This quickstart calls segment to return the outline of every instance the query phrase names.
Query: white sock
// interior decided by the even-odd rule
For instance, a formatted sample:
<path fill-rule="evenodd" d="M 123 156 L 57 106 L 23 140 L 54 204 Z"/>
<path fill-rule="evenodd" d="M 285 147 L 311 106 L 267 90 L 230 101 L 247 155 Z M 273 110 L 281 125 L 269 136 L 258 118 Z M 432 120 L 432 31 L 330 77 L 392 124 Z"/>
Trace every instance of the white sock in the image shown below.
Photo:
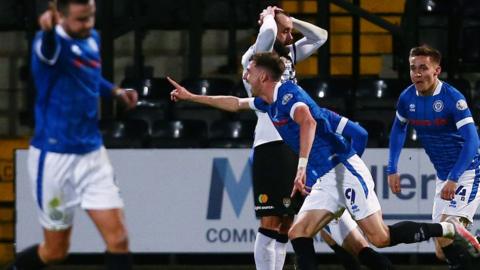
<path fill-rule="evenodd" d="M 278 241 L 275 241 L 275 270 L 282 270 L 285 262 L 287 246 L 287 243 L 283 243 Z"/>
<path fill-rule="evenodd" d="M 265 235 L 259 232 L 258 232 L 256 236 L 255 244 L 254 249 L 254 257 L 257 270 L 275 270 L 275 244 L 276 240 Z"/>
<path fill-rule="evenodd" d="M 453 237 L 455 234 L 455 229 L 453 224 L 449 222 L 440 222 L 441 227 L 442 225 L 443 236 L 446 237 Z"/>

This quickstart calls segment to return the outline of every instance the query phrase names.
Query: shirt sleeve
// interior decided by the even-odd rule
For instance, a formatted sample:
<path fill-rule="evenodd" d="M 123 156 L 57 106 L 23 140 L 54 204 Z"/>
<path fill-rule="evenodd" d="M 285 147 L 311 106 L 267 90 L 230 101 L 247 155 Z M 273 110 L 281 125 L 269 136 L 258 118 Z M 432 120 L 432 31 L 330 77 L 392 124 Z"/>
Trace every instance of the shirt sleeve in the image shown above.
<path fill-rule="evenodd" d="M 397 166 L 401 151 L 404 145 L 407 132 L 408 121 L 407 117 L 405 104 L 404 99 L 404 95 L 402 94 L 399 99 L 397 106 L 396 116 L 395 117 L 390 134 L 389 149 L 388 173 L 391 174 L 397 173 Z"/>
<path fill-rule="evenodd" d="M 249 98 L 249 105 L 252 110 L 261 111 L 259 112 L 264 112 L 264 113 L 268 111 L 269 104 L 262 99 L 258 97 L 254 97 L 256 98 Z"/>
<path fill-rule="evenodd" d="M 56 62 L 60 53 L 61 47 L 59 37 L 56 33 L 54 29 L 50 31 L 43 31 L 39 33 L 36 40 L 34 44 L 34 49 L 35 53 L 41 61 L 49 65 L 54 65 Z"/>
<path fill-rule="evenodd" d="M 99 87 L 99 91 L 101 96 L 104 97 L 111 97 L 112 95 L 112 91 L 114 87 L 114 84 L 102 77 L 101 76 Z"/>
<path fill-rule="evenodd" d="M 478 151 L 479 145 L 479 140 L 478 135 L 476 129 L 474 125 L 463 125 L 459 130 L 460 133 L 465 142 L 464 143 L 458 159 L 454 165 L 448 176 L 448 180 L 451 180 L 457 182 L 460 177 L 468 167 L 471 163 Z"/>
<path fill-rule="evenodd" d="M 277 31 L 277 26 L 274 17 L 271 15 L 267 15 L 264 19 L 259 31 L 257 38 L 254 44 L 247 51 L 242 57 L 242 65 L 244 69 L 246 69 L 250 60 L 250 57 L 254 54 L 258 52 L 263 52 L 272 51 L 276 39 Z"/>
<path fill-rule="evenodd" d="M 295 93 L 288 91 L 286 91 L 281 94 L 279 92 L 277 103 L 278 110 L 283 113 L 281 114 L 289 115 L 291 119 L 294 119 L 294 114 L 296 109 L 301 106 L 306 106 L 308 107 L 305 101 L 300 98 Z"/>
<path fill-rule="evenodd" d="M 460 93 L 454 93 L 452 97 L 453 97 L 454 103 L 451 104 L 451 108 L 450 109 L 457 128 L 459 131 L 461 127 L 462 127 L 468 124 L 474 125 L 474 121 L 471 112 L 468 107 L 467 103 L 464 96 Z"/>
<path fill-rule="evenodd" d="M 315 52 L 325 43 L 328 38 L 328 32 L 325 30 L 315 25 L 292 17 L 292 22 L 295 29 L 302 33 L 304 37 L 297 41 L 294 45 L 290 45 L 289 47 L 292 52 L 294 61 L 296 65 L 296 63 L 305 59 Z"/>

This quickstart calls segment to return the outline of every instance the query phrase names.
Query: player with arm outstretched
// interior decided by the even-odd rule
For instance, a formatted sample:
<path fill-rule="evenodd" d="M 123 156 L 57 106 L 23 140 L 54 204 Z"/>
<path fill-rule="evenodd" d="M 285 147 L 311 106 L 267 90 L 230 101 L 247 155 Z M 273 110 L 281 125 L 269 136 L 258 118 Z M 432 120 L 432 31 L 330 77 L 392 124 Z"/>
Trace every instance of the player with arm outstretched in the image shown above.
<path fill-rule="evenodd" d="M 283 142 L 267 114 L 257 111 L 258 120 L 255 132 L 253 163 L 253 189 L 256 216 L 260 218 L 260 223 L 254 247 L 254 256 L 257 269 L 264 270 L 283 269 L 286 253 L 287 233 L 293 221 L 293 217 L 298 211 L 303 200 L 300 195 L 290 199 L 288 196 L 292 186 L 291 178 L 295 175 L 297 157 Z M 286 68 L 282 76 L 282 81 L 296 81 L 295 65 L 307 58 L 318 50 L 326 41 L 328 37 L 327 31 L 313 24 L 291 17 L 281 9 L 270 5 L 260 15 L 259 22 L 261 26 L 255 43 L 246 52 L 242 58 L 242 64 L 245 74 L 251 56 L 258 52 L 267 52 L 274 51 L 281 56 Z M 336 222 L 332 223 L 328 231 L 323 231 L 322 235 L 347 269 L 359 269 L 360 265 L 349 253 L 344 251 L 343 246 L 351 253 L 357 255 L 365 265 L 384 265 L 383 269 L 388 268 L 389 263 L 388 259 L 371 249 L 349 216 L 345 215 Z M 292 35 L 293 28 L 298 31 L 304 36 L 294 43 Z M 252 96 L 251 86 L 247 81 L 243 80 L 244 85 L 248 95 Z M 266 202 L 255 199 L 264 193 L 270 199 Z M 270 156 L 277 156 L 278 160 L 272 161 Z"/>
<path fill-rule="evenodd" d="M 288 234 L 296 254 L 299 269 L 317 269 L 317 264 L 312 237 L 337 216 L 347 209 L 371 243 L 378 247 L 393 246 L 402 243 L 413 243 L 427 240 L 433 237 L 445 237 L 455 239 L 472 247 L 471 251 L 477 253 L 480 247 L 475 237 L 456 221 L 433 223 L 421 223 L 406 221 L 387 226 L 383 220 L 380 206 L 374 190 L 374 182 L 367 167 L 355 152 L 349 140 L 337 133 L 335 127 L 338 117 L 327 110 L 321 108 L 297 85 L 290 81 L 281 84 L 280 80 L 285 68 L 283 61 L 274 53 L 257 53 L 252 57 L 244 77 L 252 87 L 252 95 L 256 98 L 240 98 L 229 96 L 203 96 L 193 95 L 187 90 L 171 80 L 176 89 L 171 92 L 172 101 L 187 100 L 229 111 L 237 111 L 243 109 L 255 109 L 267 113 L 285 143 L 300 156 L 291 197 L 297 193 L 308 194 L 298 216 Z M 318 179 L 315 183 L 306 182 L 309 173 L 308 179 Z"/>

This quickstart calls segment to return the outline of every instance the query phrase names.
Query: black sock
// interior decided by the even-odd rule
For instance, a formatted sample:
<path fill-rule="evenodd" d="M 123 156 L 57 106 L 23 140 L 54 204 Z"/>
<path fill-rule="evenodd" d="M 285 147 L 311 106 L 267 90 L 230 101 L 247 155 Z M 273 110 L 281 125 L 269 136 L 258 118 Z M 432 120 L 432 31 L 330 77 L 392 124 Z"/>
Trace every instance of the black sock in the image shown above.
<path fill-rule="evenodd" d="M 371 248 L 369 247 L 365 247 L 359 252 L 358 256 L 360 261 L 366 266 L 370 269 L 375 270 L 388 270 L 393 269 L 393 266 L 389 259 L 384 255 L 377 252 Z"/>
<path fill-rule="evenodd" d="M 339 260 L 340 262 L 346 270 L 360 270 L 361 268 L 360 264 L 352 254 L 351 254 L 342 247 L 336 244 L 333 244 L 335 245 L 329 247 L 334 251 L 334 252 L 336 256 Z"/>
<path fill-rule="evenodd" d="M 449 269 L 456 270 L 461 270 L 474 269 L 472 263 L 472 259 L 470 255 L 466 249 L 462 246 L 454 243 L 442 248 L 444 254 L 448 265 Z"/>
<path fill-rule="evenodd" d="M 316 256 L 313 243 L 313 238 L 300 237 L 291 240 L 291 243 L 295 252 L 297 264 L 297 270 L 317 270 Z"/>
<path fill-rule="evenodd" d="M 408 221 L 404 221 L 389 226 L 390 236 L 390 246 L 394 246 L 401 243 L 414 243 L 424 241 L 429 239 L 432 237 L 443 237 L 443 230 L 441 225 L 437 223 L 420 223 Z"/>
<path fill-rule="evenodd" d="M 277 231 L 264 228 L 259 227 L 258 232 L 268 237 L 273 239 L 277 239 L 278 235 L 278 232 Z"/>
<path fill-rule="evenodd" d="M 35 245 L 27 248 L 22 251 L 16 255 L 16 259 L 15 260 L 11 265 L 6 268 L 7 270 L 11 269 L 22 270 L 32 270 L 43 269 L 46 265 L 40 258 L 38 252 L 39 244 Z"/>
<path fill-rule="evenodd" d="M 133 262 L 132 261 L 132 257 L 131 253 L 114 253 L 106 252 L 105 255 L 105 261 L 107 270 L 131 270 Z"/>
<path fill-rule="evenodd" d="M 288 241 L 288 235 L 284 234 L 277 233 L 276 240 L 278 242 L 283 243 L 287 243 Z"/>

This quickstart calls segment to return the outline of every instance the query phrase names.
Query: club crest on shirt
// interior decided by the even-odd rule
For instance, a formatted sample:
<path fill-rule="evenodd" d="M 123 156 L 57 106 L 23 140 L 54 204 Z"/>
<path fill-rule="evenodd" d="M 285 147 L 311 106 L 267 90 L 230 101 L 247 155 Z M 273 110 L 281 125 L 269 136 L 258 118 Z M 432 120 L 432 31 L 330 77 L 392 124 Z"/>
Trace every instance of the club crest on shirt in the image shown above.
<path fill-rule="evenodd" d="M 411 112 L 415 112 L 415 108 L 416 108 L 415 104 L 410 104 L 409 107 L 409 111 Z"/>
<path fill-rule="evenodd" d="M 444 105 L 442 101 L 440 100 L 436 100 L 433 104 L 433 108 L 435 112 L 441 112 L 443 109 Z"/>
<path fill-rule="evenodd" d="M 293 96 L 291 93 L 289 93 L 285 94 L 282 98 L 282 105 L 285 105 L 289 102 Z"/>
<path fill-rule="evenodd" d="M 465 110 L 469 107 L 468 106 L 465 100 L 461 99 L 457 101 L 456 106 L 457 109 L 463 111 L 461 110 Z"/>

